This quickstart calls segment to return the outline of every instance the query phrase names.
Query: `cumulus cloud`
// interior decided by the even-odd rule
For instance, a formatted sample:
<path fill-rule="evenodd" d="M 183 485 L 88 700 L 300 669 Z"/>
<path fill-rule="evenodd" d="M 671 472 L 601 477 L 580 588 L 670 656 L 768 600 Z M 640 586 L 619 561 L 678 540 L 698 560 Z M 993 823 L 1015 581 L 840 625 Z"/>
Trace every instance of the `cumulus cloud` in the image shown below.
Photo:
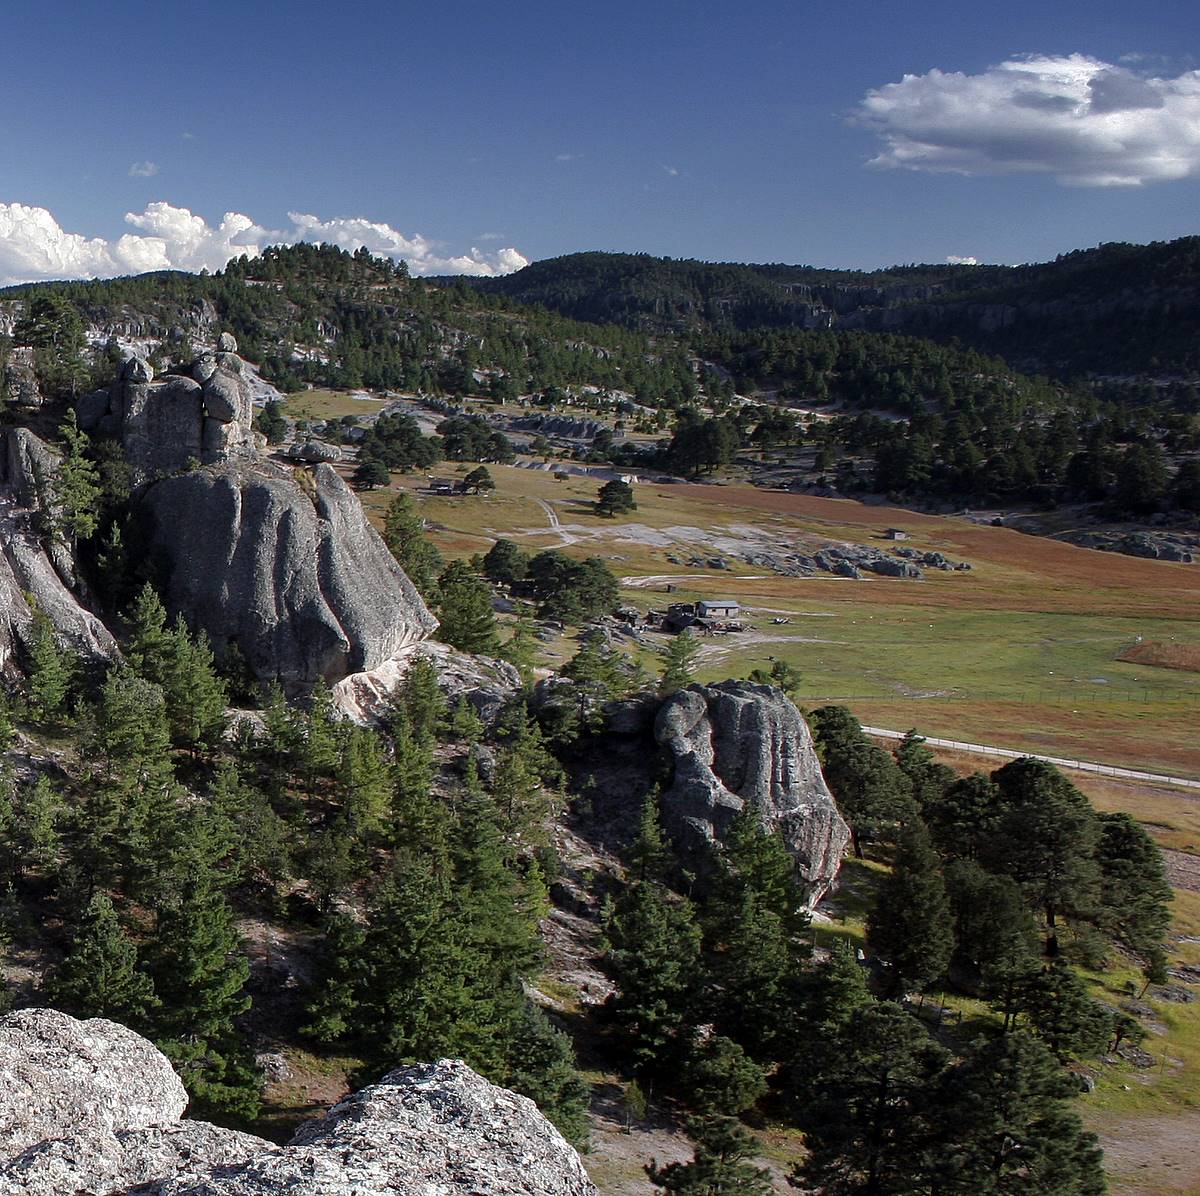
<path fill-rule="evenodd" d="M 128 172 L 130 177 L 141 178 L 148 178 L 158 174 L 159 168 L 156 163 L 146 160 L 147 161 L 136 162 L 131 165 Z"/>
<path fill-rule="evenodd" d="M 305 213 L 289 213 L 289 228 L 268 229 L 241 213 L 227 212 L 215 226 L 190 210 L 160 201 L 149 204 L 142 212 L 126 214 L 125 221 L 134 230 L 112 241 L 65 231 L 47 209 L 15 203 L 0 203 L 0 284 L 42 280 L 102 277 L 167 269 L 215 271 L 240 254 L 255 256 L 267 245 L 305 241 L 331 243 L 352 251 L 365 246 L 373 253 L 407 262 L 414 275 L 461 274 L 488 276 L 509 273 L 528 265 L 528 260 L 512 246 L 486 252 L 474 247 L 462 254 L 445 254 L 442 244 L 419 234 L 408 237 L 386 224 L 359 218 L 322 219 Z"/>
<path fill-rule="evenodd" d="M 882 137 L 885 149 L 869 162 L 870 166 L 977 175 L 1042 173 L 1070 186 L 1128 186 L 1200 175 L 1200 70 L 1168 77 L 1153 75 L 1079 54 L 1066 56 L 1027 56 L 1010 59 L 974 75 L 935 69 L 868 92 L 853 117 Z"/>
<path fill-rule="evenodd" d="M 973 266 L 978 264 L 978 259 L 974 256 L 948 255 L 945 260 L 947 265 L 962 265 Z"/>

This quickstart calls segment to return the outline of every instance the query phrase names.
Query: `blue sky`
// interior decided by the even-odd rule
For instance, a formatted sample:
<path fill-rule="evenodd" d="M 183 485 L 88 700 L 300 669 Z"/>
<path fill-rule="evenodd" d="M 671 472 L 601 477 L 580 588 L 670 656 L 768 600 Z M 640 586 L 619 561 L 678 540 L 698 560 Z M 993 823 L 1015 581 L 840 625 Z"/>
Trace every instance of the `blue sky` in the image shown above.
<path fill-rule="evenodd" d="M 1105 240 L 1151 241 L 1200 232 L 1200 5 L 1013 0 L 1005 7 L 936 2 L 819 4 L 645 0 L 641 3 L 373 3 L 26 3 L 9 0 L 0 49 L 5 115 L 0 125 L 0 279 L 101 274 L 165 265 L 214 265 L 237 248 L 302 237 L 363 244 L 411 261 L 416 272 L 508 270 L 529 259 L 592 248 L 730 260 L 782 261 L 860 267 L 961 257 L 1003 262 L 1038 260 Z"/>

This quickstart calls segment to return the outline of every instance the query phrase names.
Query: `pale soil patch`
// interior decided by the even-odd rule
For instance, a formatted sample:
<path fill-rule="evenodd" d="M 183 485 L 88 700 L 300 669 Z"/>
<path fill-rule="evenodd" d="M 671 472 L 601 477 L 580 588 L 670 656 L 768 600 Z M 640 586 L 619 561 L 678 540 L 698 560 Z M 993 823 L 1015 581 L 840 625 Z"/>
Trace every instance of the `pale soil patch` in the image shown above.
<path fill-rule="evenodd" d="M 1168 1116 L 1156 1116 L 1114 1120 L 1106 1118 L 1093 1120 L 1088 1127 L 1098 1134 L 1105 1153 L 1105 1170 L 1109 1177 L 1111 1194 L 1135 1196 L 1186 1196 L 1200 1192 L 1200 1154 L 1195 1147 L 1200 1135 L 1200 1111 L 1190 1111 Z"/>

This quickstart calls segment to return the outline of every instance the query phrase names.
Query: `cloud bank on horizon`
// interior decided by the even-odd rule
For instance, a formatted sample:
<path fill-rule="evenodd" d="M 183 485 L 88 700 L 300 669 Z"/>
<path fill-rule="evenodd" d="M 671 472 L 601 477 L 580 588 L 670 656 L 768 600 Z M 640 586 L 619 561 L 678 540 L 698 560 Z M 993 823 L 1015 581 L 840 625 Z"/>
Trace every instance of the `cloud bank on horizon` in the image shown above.
<path fill-rule="evenodd" d="M 1155 76 L 1079 54 L 1064 56 L 1031 55 L 1012 58 L 973 75 L 936 69 L 869 91 L 856 108 L 852 119 L 876 132 L 886 147 L 867 164 L 874 167 L 972 175 L 1047 174 L 1063 185 L 1102 187 L 1136 185 L 1200 175 L 1200 71 L 1185 72 L 1170 78 Z"/>
<path fill-rule="evenodd" d="M 352 251 L 364 247 L 373 253 L 406 262 L 414 275 L 447 274 L 494 276 L 513 272 L 530 263 L 512 246 L 485 253 L 473 247 L 468 254 L 443 256 L 441 244 L 417 233 L 409 238 L 387 224 L 359 218 L 322 219 L 305 213 L 289 212 L 290 229 L 272 230 L 259 225 L 242 213 L 228 212 L 215 227 L 186 208 L 160 201 L 151 203 L 141 213 L 127 212 L 124 220 L 136 230 L 111 241 L 66 231 L 48 209 L 16 203 L 0 203 L 0 285 L 47 280 L 101 278 L 167 269 L 216 271 L 240 254 L 256 256 L 266 245 L 324 241 Z"/>

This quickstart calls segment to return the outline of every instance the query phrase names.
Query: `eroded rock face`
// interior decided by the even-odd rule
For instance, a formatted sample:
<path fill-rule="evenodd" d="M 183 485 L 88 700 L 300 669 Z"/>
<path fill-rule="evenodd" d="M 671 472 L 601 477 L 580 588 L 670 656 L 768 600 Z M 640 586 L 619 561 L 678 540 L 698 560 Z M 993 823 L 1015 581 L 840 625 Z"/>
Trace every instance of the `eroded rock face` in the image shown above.
<path fill-rule="evenodd" d="M 4 372 L 5 386 L 10 402 L 20 407 L 35 409 L 41 407 L 44 400 L 38 382 L 34 360 L 34 349 L 27 347 L 14 347 L 10 351 Z"/>
<path fill-rule="evenodd" d="M 328 464 L 301 475 L 286 467 L 262 461 L 250 465 L 230 462 L 158 481 L 148 486 L 139 504 L 148 517 L 151 552 L 164 580 L 163 595 L 169 608 L 183 611 L 195 628 L 204 628 L 219 653 L 234 642 L 257 677 L 296 688 L 374 669 L 431 633 L 437 623 L 366 517 L 359 500 Z"/>
<path fill-rule="evenodd" d="M 33 1010 L 0 1018 L 0 1196 L 59 1196 L 63 1193 L 120 1196 L 393 1196 L 397 1192 L 471 1196 L 484 1192 L 520 1196 L 596 1196 L 577 1154 L 527 1099 L 490 1084 L 459 1061 L 400 1068 L 336 1106 L 327 1116 L 302 1127 L 287 1147 L 196 1121 L 179 1121 L 186 1097 L 166 1059 L 149 1043 L 117 1024 L 97 1019 L 83 1023 L 51 1010 Z"/>
<path fill-rule="evenodd" d="M 671 750 L 675 762 L 674 781 L 661 800 L 665 821 L 680 850 L 702 861 L 713 844 L 722 841 L 735 815 L 749 803 L 767 826 L 778 829 L 796 861 L 797 873 L 808 890 L 810 905 L 820 899 L 836 875 L 850 835 L 823 777 L 807 724 L 791 701 L 777 688 L 743 681 L 727 681 L 711 686 L 691 685 L 665 700 L 655 720 L 655 738 Z"/>
<path fill-rule="evenodd" d="M 58 639 L 88 661 L 110 661 L 118 655 L 117 645 L 98 617 L 87 607 L 67 546 L 47 534 L 45 526 L 54 509 L 53 476 L 59 462 L 56 453 L 25 428 L 7 430 L 0 456 L 0 668 L 8 663 L 18 643 L 28 644 L 34 607 L 48 616 Z"/>
<path fill-rule="evenodd" d="M 212 354 L 206 352 L 185 373 L 157 376 L 144 358 L 130 357 L 109 392 L 93 392 L 80 398 L 75 408 L 81 429 L 118 437 L 139 482 L 180 471 L 196 463 L 214 463 L 230 459 L 252 459 L 256 454 L 253 428 L 253 394 L 242 359 L 231 349 Z M 220 343 L 236 344 L 232 337 L 224 333 Z"/>

